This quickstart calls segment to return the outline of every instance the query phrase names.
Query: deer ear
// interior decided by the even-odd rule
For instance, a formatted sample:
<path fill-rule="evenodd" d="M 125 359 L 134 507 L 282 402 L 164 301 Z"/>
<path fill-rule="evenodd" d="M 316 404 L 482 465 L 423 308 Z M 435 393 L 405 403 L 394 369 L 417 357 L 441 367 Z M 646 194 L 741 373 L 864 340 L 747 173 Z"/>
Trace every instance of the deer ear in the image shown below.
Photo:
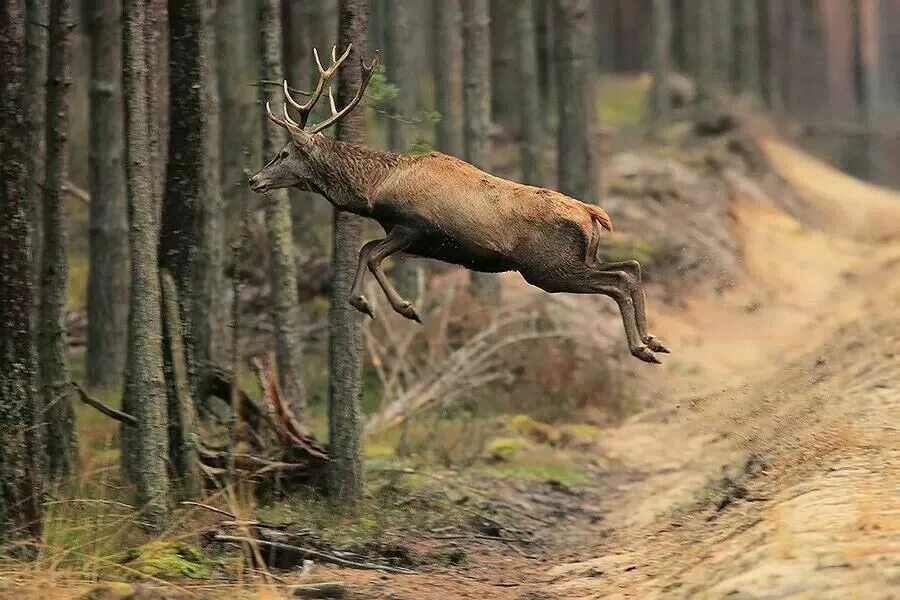
<path fill-rule="evenodd" d="M 309 153 L 313 151 L 316 145 L 316 142 L 313 134 L 303 130 L 290 130 L 292 141 L 295 147 L 302 152 Z"/>

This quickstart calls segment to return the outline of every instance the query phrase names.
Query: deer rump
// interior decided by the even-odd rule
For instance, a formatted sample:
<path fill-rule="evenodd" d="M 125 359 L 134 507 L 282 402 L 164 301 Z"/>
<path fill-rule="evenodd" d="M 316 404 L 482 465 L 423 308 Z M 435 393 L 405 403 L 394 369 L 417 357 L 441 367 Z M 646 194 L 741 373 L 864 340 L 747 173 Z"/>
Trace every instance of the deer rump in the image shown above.
<path fill-rule="evenodd" d="M 484 172 L 456 158 L 434 152 L 422 156 L 391 175 L 377 188 L 371 198 L 370 214 L 389 234 L 397 225 L 411 231 L 414 239 L 403 252 L 410 255 L 434 259 L 483 272 L 522 271 L 524 275 L 540 266 L 550 267 L 555 262 L 594 260 L 601 229 L 613 229 L 608 216 L 601 208 L 585 204 L 555 191 L 515 183 Z"/>

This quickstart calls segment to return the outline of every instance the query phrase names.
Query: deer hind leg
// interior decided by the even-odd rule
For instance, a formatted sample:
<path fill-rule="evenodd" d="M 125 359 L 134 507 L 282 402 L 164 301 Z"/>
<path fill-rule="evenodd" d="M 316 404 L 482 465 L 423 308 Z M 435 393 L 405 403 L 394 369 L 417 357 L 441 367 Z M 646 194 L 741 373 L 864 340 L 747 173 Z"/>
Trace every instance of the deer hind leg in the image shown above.
<path fill-rule="evenodd" d="M 407 248 L 415 241 L 416 235 L 410 230 L 403 227 L 394 227 L 386 238 L 377 242 L 365 259 L 366 265 L 375 277 L 392 307 L 399 314 L 407 318 L 422 323 L 421 318 L 411 303 L 402 297 L 387 277 L 382 265 L 383 260 L 389 256 Z"/>
<path fill-rule="evenodd" d="M 669 353 L 668 348 L 655 336 L 649 333 L 646 314 L 646 303 L 642 280 L 641 266 L 637 260 L 628 260 L 624 261 L 590 265 L 599 272 L 621 272 L 627 275 L 623 284 L 633 301 L 637 327 L 642 340 L 653 352 Z"/>

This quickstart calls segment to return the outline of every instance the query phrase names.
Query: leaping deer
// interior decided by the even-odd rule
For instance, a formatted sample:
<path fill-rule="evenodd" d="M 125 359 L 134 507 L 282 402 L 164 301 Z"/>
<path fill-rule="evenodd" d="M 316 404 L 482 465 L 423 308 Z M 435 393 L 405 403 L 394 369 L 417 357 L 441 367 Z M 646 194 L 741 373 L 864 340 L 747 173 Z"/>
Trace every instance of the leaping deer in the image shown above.
<path fill-rule="evenodd" d="M 386 237 L 366 243 L 361 249 L 349 303 L 374 319 L 374 311 L 362 291 L 366 267 L 373 274 L 394 310 L 405 317 L 422 322 L 412 304 L 401 296 L 386 276 L 381 262 L 397 252 L 434 259 L 483 272 L 519 271 L 526 281 L 546 291 L 609 295 L 620 308 L 630 353 L 645 362 L 660 363 L 654 352 L 669 353 L 666 347 L 648 331 L 640 264 L 635 260 L 601 263 L 597 254 L 602 229 L 612 231 L 611 219 L 603 209 L 574 199 L 552 190 L 524 185 L 493 176 L 459 159 L 437 152 L 420 155 L 401 155 L 327 138 L 320 133 L 350 112 L 361 100 L 378 62 L 377 54 L 368 66 L 361 58 L 362 84 L 352 100 L 338 111 L 329 87 L 330 117 L 307 128 L 307 121 L 329 80 L 348 57 L 351 47 L 338 58 L 332 49 L 331 63 L 326 70 L 313 50 L 320 78 L 308 101 L 302 104 L 293 99 L 286 80 L 283 86 L 285 102 L 281 116 L 274 115 L 268 103 L 266 109 L 269 119 L 289 132 L 292 140 L 248 182 L 253 192 L 264 193 L 276 189 L 293 187 L 322 194 L 336 208 L 376 220 L 386 232 Z M 300 114 L 297 122 L 289 115 L 288 104 Z"/>

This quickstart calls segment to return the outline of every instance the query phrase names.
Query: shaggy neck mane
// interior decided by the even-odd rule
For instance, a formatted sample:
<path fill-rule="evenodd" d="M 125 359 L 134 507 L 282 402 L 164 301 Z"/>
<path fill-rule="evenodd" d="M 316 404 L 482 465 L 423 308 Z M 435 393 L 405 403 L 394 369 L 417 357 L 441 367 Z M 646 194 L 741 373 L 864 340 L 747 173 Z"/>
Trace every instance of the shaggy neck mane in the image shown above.
<path fill-rule="evenodd" d="M 356 144 L 323 137 L 316 140 L 317 150 L 311 157 L 310 164 L 315 175 L 314 179 L 322 194 L 337 207 L 362 214 L 367 212 L 372 193 L 388 177 L 392 170 L 409 161 L 410 157 L 398 154 L 376 150 Z"/>

